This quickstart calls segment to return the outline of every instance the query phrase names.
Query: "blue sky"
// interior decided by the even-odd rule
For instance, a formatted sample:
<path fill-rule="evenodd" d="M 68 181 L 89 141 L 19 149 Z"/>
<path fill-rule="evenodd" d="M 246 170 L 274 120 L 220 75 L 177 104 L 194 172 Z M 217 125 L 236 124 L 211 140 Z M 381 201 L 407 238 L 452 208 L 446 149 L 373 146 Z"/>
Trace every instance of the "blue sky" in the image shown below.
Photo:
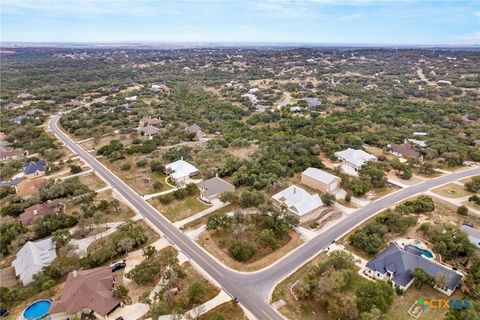
<path fill-rule="evenodd" d="M 369 0 L 212 0 L 208 1 L 194 0 L 41 0 L 1 0 L 1 41 L 50 42 L 281 42 L 381 44 L 480 44 L 480 0 L 473 1 Z"/>

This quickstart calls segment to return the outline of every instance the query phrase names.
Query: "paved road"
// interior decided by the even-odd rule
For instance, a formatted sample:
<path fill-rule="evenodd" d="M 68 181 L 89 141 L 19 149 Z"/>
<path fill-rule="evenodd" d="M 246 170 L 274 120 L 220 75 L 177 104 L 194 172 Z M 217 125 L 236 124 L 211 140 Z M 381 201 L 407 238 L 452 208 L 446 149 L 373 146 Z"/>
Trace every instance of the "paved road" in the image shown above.
<path fill-rule="evenodd" d="M 440 177 L 406 189 L 401 190 L 386 197 L 376 201 L 354 212 L 350 216 L 308 242 L 267 269 L 252 273 L 237 272 L 226 267 L 218 262 L 196 243 L 185 235 L 147 203 L 134 191 L 105 167 L 96 159 L 81 148 L 71 139 L 58 128 L 59 114 L 53 118 L 49 124 L 51 131 L 78 155 L 100 175 L 135 208 L 161 231 L 166 239 L 199 265 L 225 289 L 230 295 L 238 297 L 241 304 L 253 314 L 257 319 L 284 319 L 281 315 L 272 308 L 268 302 L 270 290 L 277 282 L 299 267 L 329 245 L 333 240 L 339 238 L 361 222 L 383 209 L 414 195 L 439 185 L 470 176 L 480 174 L 480 168 L 477 168 Z"/>

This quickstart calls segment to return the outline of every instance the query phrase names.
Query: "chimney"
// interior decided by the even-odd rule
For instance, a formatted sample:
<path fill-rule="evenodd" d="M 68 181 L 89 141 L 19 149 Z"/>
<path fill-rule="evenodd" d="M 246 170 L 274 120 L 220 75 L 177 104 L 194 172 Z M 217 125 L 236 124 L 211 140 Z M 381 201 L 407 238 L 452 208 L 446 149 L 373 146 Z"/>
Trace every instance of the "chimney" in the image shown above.
<path fill-rule="evenodd" d="M 293 188 L 293 193 L 296 194 L 296 187 Z"/>
<path fill-rule="evenodd" d="M 73 272 L 73 277 L 76 278 L 77 278 L 78 274 L 77 270 L 73 270 L 72 274 Z"/>
<path fill-rule="evenodd" d="M 36 208 L 33 212 L 34 215 L 37 215 L 38 214 L 38 210 Z"/>
<path fill-rule="evenodd" d="M 183 156 L 181 156 L 181 160 L 183 160 Z"/>

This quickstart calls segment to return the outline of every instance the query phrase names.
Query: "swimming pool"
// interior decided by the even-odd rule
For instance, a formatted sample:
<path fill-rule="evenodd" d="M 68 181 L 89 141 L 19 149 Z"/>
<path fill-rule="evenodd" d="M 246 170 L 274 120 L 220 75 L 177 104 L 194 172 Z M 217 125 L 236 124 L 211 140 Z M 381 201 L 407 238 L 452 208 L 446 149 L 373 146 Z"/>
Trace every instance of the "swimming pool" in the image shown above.
<path fill-rule="evenodd" d="M 433 254 L 428 250 L 419 248 L 419 247 L 412 245 L 407 245 L 407 247 L 411 249 L 421 253 L 424 256 L 428 258 L 433 258 Z"/>
<path fill-rule="evenodd" d="M 51 301 L 47 300 L 39 300 L 29 305 L 23 312 L 23 318 L 28 320 L 32 320 L 39 319 L 46 315 L 48 313 L 51 303 Z"/>

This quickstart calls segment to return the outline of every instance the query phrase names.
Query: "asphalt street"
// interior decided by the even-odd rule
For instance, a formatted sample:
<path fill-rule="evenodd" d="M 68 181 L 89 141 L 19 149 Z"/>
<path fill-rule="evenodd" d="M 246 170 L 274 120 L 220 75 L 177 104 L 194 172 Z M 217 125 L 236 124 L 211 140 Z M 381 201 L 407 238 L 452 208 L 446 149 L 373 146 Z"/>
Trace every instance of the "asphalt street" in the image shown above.
<path fill-rule="evenodd" d="M 155 209 L 148 204 L 145 200 L 109 170 L 94 157 L 79 146 L 58 127 L 60 115 L 56 115 L 49 123 L 49 127 L 52 132 L 86 163 L 139 212 L 162 232 L 163 236 L 173 245 L 191 259 L 220 284 L 227 293 L 234 297 L 238 297 L 240 303 L 258 319 L 284 319 L 268 302 L 270 291 L 276 283 L 301 266 L 331 244 L 333 240 L 338 239 L 355 227 L 378 212 L 403 200 L 434 187 L 463 178 L 480 174 L 480 167 L 461 172 L 449 174 L 396 192 L 362 207 L 324 232 L 284 257 L 276 263 L 269 267 L 256 272 L 248 273 L 238 272 L 226 267 L 209 254 L 194 241 L 189 238 Z"/>

